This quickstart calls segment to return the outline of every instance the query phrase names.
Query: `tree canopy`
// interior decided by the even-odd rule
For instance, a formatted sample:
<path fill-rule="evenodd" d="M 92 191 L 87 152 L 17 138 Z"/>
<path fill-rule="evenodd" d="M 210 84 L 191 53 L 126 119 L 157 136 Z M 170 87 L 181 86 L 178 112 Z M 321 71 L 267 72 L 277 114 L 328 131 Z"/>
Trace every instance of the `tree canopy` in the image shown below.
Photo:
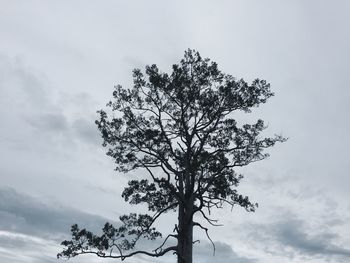
<path fill-rule="evenodd" d="M 216 220 L 209 217 L 212 209 L 221 208 L 226 204 L 233 206 L 240 206 L 249 211 L 255 211 L 257 205 L 237 191 L 237 187 L 243 176 L 236 172 L 237 168 L 269 157 L 265 149 L 285 140 L 281 135 L 262 139 L 260 134 L 266 127 L 261 119 L 252 124 L 239 125 L 233 114 L 239 111 L 249 113 L 254 108 L 266 102 L 273 94 L 270 89 L 270 84 L 264 80 L 256 79 L 250 84 L 220 71 L 216 63 L 202 57 L 194 50 L 187 50 L 179 64 L 173 65 L 171 74 L 161 72 L 156 65 L 146 66 L 145 73 L 138 69 L 133 70 L 133 86 L 128 90 L 119 85 L 115 87 L 112 100 L 107 104 L 108 110 L 100 110 L 96 123 L 103 139 L 103 146 L 108 148 L 107 155 L 115 160 L 117 171 L 125 173 L 138 169 L 145 171 L 143 179 L 130 180 L 122 193 L 122 197 L 131 204 L 147 204 L 149 214 L 128 214 L 120 217 L 121 223 L 118 227 L 109 223 L 105 224 L 102 235 L 97 235 L 74 224 L 71 229 L 72 239 L 61 242 L 65 247 L 58 257 L 72 257 L 82 254 L 95 254 L 100 257 L 124 259 L 139 254 L 158 257 L 170 252 L 176 253 L 179 263 L 192 263 L 193 227 L 202 228 L 208 236 L 208 228 L 203 223 L 215 225 Z M 161 245 L 152 251 L 136 250 L 135 246 L 138 240 L 142 238 L 153 240 L 163 236 L 154 226 L 158 218 L 166 212 L 178 212 L 178 222 L 174 227 L 174 231 L 164 237 Z M 176 240 L 176 245 L 167 245 L 170 238 Z M 194 221 L 197 215 L 202 218 L 204 222 Z"/>

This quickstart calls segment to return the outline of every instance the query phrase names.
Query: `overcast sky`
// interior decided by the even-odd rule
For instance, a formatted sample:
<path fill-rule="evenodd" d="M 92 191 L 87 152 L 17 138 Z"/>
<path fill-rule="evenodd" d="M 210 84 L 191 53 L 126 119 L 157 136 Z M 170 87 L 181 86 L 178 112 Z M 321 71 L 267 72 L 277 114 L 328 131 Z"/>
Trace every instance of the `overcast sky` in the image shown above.
<path fill-rule="evenodd" d="M 205 239 L 194 247 L 196 262 L 283 263 L 335 263 L 350 262 L 350 164 L 349 160 L 350 66 L 350 1 L 302 1 L 245 1 L 163 1 L 26 1 L 0 0 L 0 261 L 4 263 L 17 262 L 57 262 L 56 255 L 60 250 L 59 242 L 68 235 L 71 224 L 78 223 L 92 229 L 99 229 L 106 220 L 115 221 L 119 215 L 139 209 L 125 204 L 120 196 L 121 192 L 129 177 L 113 172 L 114 162 L 106 156 L 94 122 L 97 117 L 96 110 L 103 108 L 112 95 L 114 85 L 121 84 L 126 87 L 131 84 L 131 69 L 155 63 L 165 72 L 169 72 L 171 65 L 178 62 L 187 48 L 193 48 L 218 63 L 221 70 L 249 82 L 258 77 L 270 82 L 275 95 L 267 104 L 247 116 L 247 123 L 262 117 L 269 126 L 267 134 L 281 134 L 289 138 L 288 142 L 274 146 L 268 160 L 253 164 L 244 170 L 245 178 L 239 188 L 260 205 L 256 213 L 247 213 L 241 209 L 217 211 L 216 215 L 225 226 L 211 229 L 212 239 L 217 243 L 217 251 L 214 259 L 210 245 Z M 111 262 L 83 255 L 70 262 Z M 160 222 L 160 228 L 172 230 L 174 225 L 167 224 L 169 218 Z M 175 262 L 175 258 L 170 256 L 158 262 Z M 127 262 L 146 262 L 140 256 Z"/>

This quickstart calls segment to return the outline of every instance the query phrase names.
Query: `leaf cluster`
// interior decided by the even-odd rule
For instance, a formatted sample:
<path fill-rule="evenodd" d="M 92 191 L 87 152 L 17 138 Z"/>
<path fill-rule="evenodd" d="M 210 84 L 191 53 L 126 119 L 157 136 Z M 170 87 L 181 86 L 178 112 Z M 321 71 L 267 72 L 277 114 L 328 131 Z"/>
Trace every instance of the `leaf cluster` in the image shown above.
<path fill-rule="evenodd" d="M 77 226 L 72 227 L 72 241 L 66 241 L 62 244 L 68 248 L 60 255 L 74 256 L 80 253 L 93 253 L 106 258 L 105 250 L 111 251 L 116 248 L 120 258 L 126 258 L 122 251 L 133 249 L 138 239 L 143 236 L 152 239 L 161 236 L 151 225 L 163 214 L 183 208 L 190 213 L 188 217 L 191 224 L 194 214 L 199 213 L 210 225 L 217 221 L 208 217 L 212 208 L 221 208 L 226 204 L 233 206 L 237 205 L 254 212 L 257 204 L 250 201 L 248 197 L 238 193 L 237 187 L 244 176 L 236 172 L 236 168 L 267 158 L 265 150 L 286 139 L 280 136 L 261 138 L 260 134 L 266 127 L 262 119 L 252 124 L 238 125 L 234 114 L 238 111 L 249 113 L 254 108 L 266 102 L 273 94 L 270 89 L 270 84 L 264 80 L 256 79 L 250 84 L 243 80 L 221 72 L 216 63 L 201 57 L 199 53 L 188 49 L 180 63 L 173 65 L 171 74 L 161 72 L 156 65 L 146 66 L 145 73 L 138 69 L 133 70 L 133 86 L 129 89 L 117 85 L 113 93 L 113 99 L 107 105 L 109 111 L 99 110 L 99 118 L 96 122 L 103 139 L 103 146 L 108 148 L 107 155 L 114 159 L 117 171 L 126 173 L 141 168 L 149 179 L 131 180 L 122 193 L 123 198 L 131 204 L 146 203 L 153 216 L 142 215 L 138 217 L 134 214 L 121 218 L 123 225 L 120 229 L 106 225 L 102 236 L 95 236 L 85 230 L 79 230 Z M 177 247 L 160 248 L 153 253 L 139 252 L 152 256 L 159 256 L 169 251 L 177 251 Z M 167 237 L 164 242 L 170 237 L 179 238 L 177 233 Z M 208 233 L 207 229 L 195 221 L 195 223 Z M 128 236 L 132 241 L 126 241 Z"/>

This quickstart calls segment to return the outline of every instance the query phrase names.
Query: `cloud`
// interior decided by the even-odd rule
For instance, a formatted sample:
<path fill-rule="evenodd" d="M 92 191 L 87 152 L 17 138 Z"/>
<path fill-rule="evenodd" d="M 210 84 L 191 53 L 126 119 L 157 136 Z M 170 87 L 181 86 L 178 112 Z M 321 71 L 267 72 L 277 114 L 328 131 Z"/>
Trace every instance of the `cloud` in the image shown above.
<path fill-rule="evenodd" d="M 7 251 L 0 259 L 10 262 L 10 258 L 21 250 L 25 252 L 18 262 L 24 262 L 28 260 L 31 262 L 50 262 L 49 259 L 59 251 L 59 244 L 61 240 L 68 237 L 70 226 L 74 223 L 79 223 L 79 225 L 95 232 L 100 230 L 101 228 L 108 219 L 95 215 L 88 214 L 80 211 L 50 203 L 47 203 L 27 195 L 21 194 L 10 188 L 0 188 L 0 250 Z M 204 263 L 215 261 L 226 263 L 232 262 L 243 263 L 252 263 L 257 260 L 240 256 L 227 244 L 222 242 L 215 243 L 216 249 L 215 257 L 213 254 L 213 247 L 209 242 L 204 241 L 194 246 L 194 257 L 197 262 Z M 158 244 L 152 242 L 143 241 L 138 245 L 142 249 L 151 249 Z M 45 247 L 45 254 L 38 254 L 29 251 L 40 251 L 39 246 Z M 170 255 L 169 257 L 163 258 L 158 262 L 163 262 L 174 257 Z M 133 260 L 138 260 L 143 259 L 142 257 L 138 257 Z"/>
<path fill-rule="evenodd" d="M 78 138 L 83 141 L 87 143 L 96 145 L 101 144 L 101 140 L 95 124 L 93 121 L 85 119 L 86 118 L 78 118 L 73 122 L 72 127 L 73 130 L 77 137 Z"/>
<path fill-rule="evenodd" d="M 69 233 L 70 226 L 75 223 L 78 223 L 82 226 L 95 230 L 100 229 L 107 220 L 99 216 L 85 213 L 70 208 L 62 207 L 56 204 L 48 204 L 29 196 L 21 194 L 10 188 L 0 188 L 0 229 L 20 233 L 34 235 L 39 237 L 60 238 Z"/>
<path fill-rule="evenodd" d="M 0 231 L 0 259 L 1 263 L 10 263 L 14 262 L 19 263 L 25 263 L 29 262 L 34 263 L 53 263 L 66 262 L 63 260 L 57 260 L 57 252 L 61 249 L 57 242 L 46 238 L 42 238 L 34 236 L 23 234 L 5 231 Z M 94 256 L 80 256 L 82 257 L 73 258 L 68 261 L 74 263 L 78 262 L 95 263 L 101 262 L 101 259 Z M 115 260 L 102 259 L 102 261 L 106 263 L 115 262 Z M 129 262 L 133 263 L 132 261 Z"/>
<path fill-rule="evenodd" d="M 74 223 L 78 223 L 83 227 L 97 231 L 102 227 L 107 220 L 99 216 L 86 213 L 70 208 L 60 206 L 54 203 L 48 203 L 30 196 L 19 193 L 13 189 L 9 188 L 0 188 L 0 261 L 5 263 L 16 262 L 31 262 L 36 263 L 57 262 L 56 255 L 61 249 L 59 245 L 62 240 L 69 237 L 70 226 Z M 94 262 L 88 259 L 86 262 Z"/>
<path fill-rule="evenodd" d="M 205 241 L 199 244 L 194 246 L 194 262 L 205 263 L 217 262 L 228 263 L 234 262 L 237 263 L 253 263 L 258 261 L 251 258 L 240 256 L 235 252 L 229 244 L 222 242 L 215 242 L 215 255 L 213 255 L 213 247 L 211 243 Z"/>
<path fill-rule="evenodd" d="M 37 118 L 29 118 L 28 121 L 31 125 L 39 130 L 45 131 L 48 132 L 53 132 L 51 131 L 57 132 L 66 131 L 68 128 L 68 122 L 66 118 L 63 114 L 55 113 L 43 113 L 38 116 L 35 117 Z"/>
<path fill-rule="evenodd" d="M 313 231 L 309 229 L 305 226 L 305 222 L 295 219 L 290 219 L 274 225 L 274 231 L 275 236 L 279 242 L 283 245 L 290 247 L 302 254 L 314 255 L 337 256 L 343 256 L 350 259 L 350 249 L 345 249 L 334 244 L 335 241 L 340 238 L 339 234 L 328 232 L 323 230 L 319 231 Z"/>
<path fill-rule="evenodd" d="M 33 111 L 39 111 L 41 109 L 50 107 L 49 103 L 50 91 L 50 82 L 41 74 L 35 73 L 35 70 L 29 67 L 25 66 L 20 56 L 11 58 L 1 53 L 0 54 L 0 94 L 2 95 L 0 99 L 2 103 L 2 107 L 6 106 L 13 109 L 22 105 L 22 109 Z M 8 113 L 14 113 L 13 111 Z"/>
<path fill-rule="evenodd" d="M 204 240 L 199 243 L 195 243 L 193 247 L 193 262 L 204 263 L 220 262 L 221 263 L 258 263 L 257 259 L 247 257 L 239 255 L 234 251 L 230 245 L 224 242 L 215 242 L 215 256 L 213 253 L 213 247 L 211 243 Z M 145 256 L 139 256 L 135 257 L 134 261 L 138 263 L 145 262 L 150 262 L 150 261 L 158 263 L 165 262 L 174 262 L 176 257 L 170 253 L 163 257 L 157 258 L 152 258 Z M 155 247 L 152 242 L 142 242 L 142 246 L 150 250 Z"/>
<path fill-rule="evenodd" d="M 57 88 L 41 73 L 35 69 L 27 66 L 20 57 L 14 58 L 9 57 L 0 53 L 0 116 L 2 120 L 2 126 L 0 129 L 0 136 L 6 138 L 5 143 L 9 143 L 21 146 L 24 149 L 26 145 L 32 149 L 37 147 L 38 151 L 42 151 L 42 147 L 48 146 L 46 152 L 53 151 L 59 147 L 52 147 L 53 144 L 73 145 L 92 144 L 96 144 L 100 143 L 99 136 L 94 121 L 96 117 L 97 103 L 88 93 L 84 92 L 70 94 L 62 92 L 56 92 Z M 30 140 L 33 136 L 37 140 Z"/>
<path fill-rule="evenodd" d="M 269 254 L 292 258 L 302 256 L 312 258 L 322 258 L 326 260 L 331 258 L 350 259 L 350 250 L 338 245 L 342 238 L 339 234 L 330 230 L 330 225 L 325 224 L 317 228 L 314 224 L 311 228 L 307 221 L 303 221 L 292 214 L 285 214 L 280 220 L 265 224 L 253 224 L 247 225 L 246 229 L 250 229 L 249 242 L 254 246 L 260 247 Z M 342 223 L 339 221 L 332 221 L 339 224 Z"/>

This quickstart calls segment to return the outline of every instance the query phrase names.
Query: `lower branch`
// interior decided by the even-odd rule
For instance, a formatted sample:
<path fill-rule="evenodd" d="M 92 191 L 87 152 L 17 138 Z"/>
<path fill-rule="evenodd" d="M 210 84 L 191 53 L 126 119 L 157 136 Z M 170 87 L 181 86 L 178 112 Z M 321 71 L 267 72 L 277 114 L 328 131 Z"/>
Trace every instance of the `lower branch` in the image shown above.
<path fill-rule="evenodd" d="M 93 254 L 99 257 L 104 258 L 113 258 L 118 259 L 118 258 L 122 260 L 126 259 L 126 258 L 134 256 L 138 254 L 141 254 L 153 257 L 159 257 L 164 255 L 170 251 L 173 251 L 177 252 L 177 246 L 172 246 L 164 249 L 162 249 L 162 251 L 158 253 L 151 253 L 147 251 L 144 251 L 140 250 L 132 252 L 128 254 L 122 255 L 124 254 L 116 255 L 107 255 L 103 253 L 96 251 L 87 250 L 87 251 L 82 250 L 78 252 L 76 252 L 71 256 L 75 256 L 85 254 Z M 63 256 L 62 254 L 58 254 L 57 257 L 59 258 Z"/>

